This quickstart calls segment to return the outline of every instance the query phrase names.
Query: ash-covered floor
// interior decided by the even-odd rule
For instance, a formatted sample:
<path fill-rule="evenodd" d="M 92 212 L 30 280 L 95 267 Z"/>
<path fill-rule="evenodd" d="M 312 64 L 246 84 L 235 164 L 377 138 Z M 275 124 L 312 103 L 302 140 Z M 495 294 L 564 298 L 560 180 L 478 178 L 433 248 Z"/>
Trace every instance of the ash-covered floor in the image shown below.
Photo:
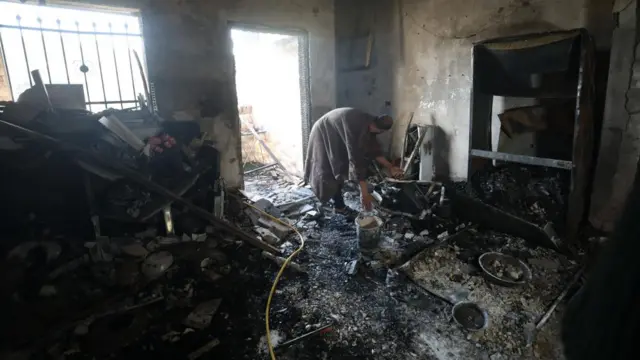
<path fill-rule="evenodd" d="M 511 306 L 498 312 L 507 318 L 499 321 L 509 324 L 506 328 L 492 324 L 491 313 L 502 304 L 486 304 L 489 311 L 489 327 L 479 332 L 465 330 L 453 321 L 451 314 L 454 301 L 446 301 L 427 292 L 429 286 L 420 286 L 420 279 L 412 279 L 401 269 L 388 269 L 382 261 L 358 261 L 355 273 L 352 262 L 360 257 L 355 226 L 338 214 L 325 221 L 311 221 L 297 220 L 296 225 L 303 229 L 306 240 L 305 250 L 295 261 L 308 269 L 305 276 L 286 270 L 273 302 L 271 328 L 277 341 L 281 343 L 327 324 L 332 324 L 330 331 L 301 341 L 277 352 L 279 359 L 327 359 L 342 358 L 375 359 L 562 359 L 558 320 L 563 311 L 559 307 L 540 331 L 534 331 L 535 323 L 544 313 L 527 313 L 525 309 L 516 314 Z M 512 298 L 526 303 L 531 301 L 531 293 L 541 286 L 546 288 L 545 297 L 537 303 L 547 307 L 552 303 L 576 268 L 574 263 L 548 250 L 528 248 L 524 241 L 505 234 L 495 234 L 487 230 L 474 228 L 470 231 L 454 235 L 458 241 L 469 243 L 473 251 L 495 251 L 516 252 L 535 263 L 533 280 L 525 288 L 503 289 L 498 294 L 510 293 Z M 293 194 L 294 187 L 280 180 L 279 189 L 272 186 L 279 179 L 269 174 L 255 177 L 247 182 L 246 190 L 249 194 L 268 197 L 276 203 L 289 202 L 304 194 Z M 486 287 L 488 293 L 497 286 L 486 283 L 478 271 L 469 270 L 466 278 Z M 560 274 L 561 279 L 547 287 L 545 280 L 548 271 Z M 347 203 L 354 208 L 358 207 L 357 193 L 347 194 Z M 267 359 L 264 335 L 255 350 Z M 434 243 L 426 251 L 448 244 L 447 240 Z M 481 247 L 473 243 L 476 238 L 486 238 Z M 472 254 L 463 252 L 462 257 L 472 258 L 482 253 Z M 255 346 L 255 338 L 247 339 L 247 346 Z M 440 270 L 446 276 L 448 264 L 443 264 Z M 456 269 L 451 266 L 450 275 L 455 275 Z M 257 317 L 264 316 L 259 306 Z M 296 245 L 288 244 L 290 253 Z M 387 241 L 395 242 L 387 236 Z"/>
<path fill-rule="evenodd" d="M 565 256 L 451 215 L 444 186 L 415 187 L 421 202 L 413 205 L 429 209 L 426 217 L 380 209 L 385 219 L 381 240 L 375 250 L 361 251 L 354 223 L 339 215 L 314 216 L 310 190 L 290 183 L 273 170 L 248 178 L 244 194 L 254 200 L 264 198 L 276 205 L 292 204 L 282 217 L 301 230 L 307 242 L 303 252 L 293 260 L 303 268 L 304 274 L 286 268 L 271 305 L 271 329 L 278 359 L 439 359 L 562 359 L 559 322 L 565 301 L 552 313 L 551 319 L 535 331 L 535 326 L 578 270 L 579 265 Z M 86 244 L 58 239 L 13 245 L 5 241 L 8 259 L 1 269 L 7 280 L 2 288 L 0 335 L 2 339 L 1 359 L 140 359 L 268 359 L 265 332 L 265 310 L 268 294 L 280 265 L 265 257 L 263 251 L 229 234 L 208 227 L 206 233 L 167 237 L 158 234 L 154 226 L 150 230 L 123 238 L 112 238 L 99 248 L 105 253 L 87 252 Z M 487 281 L 476 264 L 479 256 L 488 251 L 498 251 L 527 263 L 532 273 L 531 282 L 512 288 L 500 287 Z M 476 301 L 488 314 L 487 327 L 480 331 L 466 330 L 452 319 L 453 305 L 465 300 Z M 258 230 L 241 195 L 230 193 L 225 215 L 228 221 L 249 232 Z M 525 216 L 528 208 L 543 220 L 539 199 L 558 186 L 526 186 L 526 202 L 502 195 L 501 199 L 517 206 Z M 273 244 L 287 256 L 299 245 L 295 234 L 280 235 Z M 378 189 L 384 196 L 401 198 L 410 192 L 389 188 Z M 356 191 L 346 193 L 346 202 L 355 209 L 360 205 Z M 328 326 L 326 330 L 287 346 L 282 345 L 300 336 Z M 148 268 L 149 263 L 158 265 L 168 256 L 171 260 L 167 269 Z M 409 203 L 391 201 L 390 206 L 404 206 Z M 505 189 L 498 180 L 493 192 Z"/>

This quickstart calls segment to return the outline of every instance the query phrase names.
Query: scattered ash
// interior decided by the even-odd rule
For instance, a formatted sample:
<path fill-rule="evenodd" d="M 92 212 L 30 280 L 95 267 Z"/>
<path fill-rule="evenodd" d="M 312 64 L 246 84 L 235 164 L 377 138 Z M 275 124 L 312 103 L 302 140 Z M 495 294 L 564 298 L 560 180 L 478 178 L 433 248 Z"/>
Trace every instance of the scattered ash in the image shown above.
<path fill-rule="evenodd" d="M 424 222 L 399 216 L 387 217 L 379 249 L 374 255 L 361 258 L 354 225 L 345 221 L 340 215 L 303 224 L 306 247 L 295 261 L 306 267 L 308 273 L 302 277 L 286 270 L 273 300 L 271 312 L 271 329 L 285 342 L 327 324 L 332 324 L 331 331 L 311 337 L 289 347 L 275 351 L 280 359 L 446 359 L 560 359 L 558 314 L 534 337 L 531 325 L 561 291 L 566 280 L 572 276 L 575 264 L 547 249 L 531 247 L 524 240 L 500 233 L 475 228 L 456 220 L 432 214 Z M 421 241 L 429 242 L 428 251 L 443 249 L 441 257 L 431 255 L 423 263 L 431 277 L 449 281 L 443 289 L 455 289 L 451 293 L 456 300 L 467 298 L 487 305 L 484 309 L 500 320 L 500 324 L 478 332 L 465 331 L 451 319 L 452 304 L 426 291 L 429 287 L 402 271 L 388 269 L 387 265 L 396 263 L 408 245 Z M 486 251 L 502 252 L 527 262 L 535 277 L 527 286 L 527 296 L 486 282 L 477 265 L 477 258 Z M 523 198 L 512 201 L 507 197 L 509 185 L 518 190 L 515 185 L 496 176 L 493 192 L 499 194 L 494 198 L 486 187 L 486 202 L 501 200 L 504 206 L 525 206 L 527 199 L 542 196 L 539 188 L 552 194 L 529 174 L 527 190 L 516 194 Z M 359 209 L 359 194 L 347 189 L 345 200 L 349 206 Z M 268 359 L 265 348 L 257 343 L 255 359 Z M 289 237 L 289 244 L 283 247 L 290 253 L 296 249 L 297 240 Z M 269 188 L 269 198 L 275 202 L 280 201 L 275 192 Z M 255 294 L 256 299 L 263 299 L 265 295 Z M 258 330 L 264 344 L 264 333 Z"/>
<path fill-rule="evenodd" d="M 493 167 L 475 173 L 468 184 L 464 183 L 458 184 L 458 189 L 465 188 L 467 193 L 503 210 L 543 227 L 547 222 L 552 222 L 558 231 L 562 231 L 565 223 L 567 198 L 570 184 L 569 172 L 565 170 L 540 167 L 531 167 L 515 165 L 509 165 L 500 167 Z"/>
<path fill-rule="evenodd" d="M 463 338 L 462 331 L 450 323 L 451 306 L 437 298 L 426 293 L 407 279 L 403 274 L 387 269 L 376 262 L 366 263 L 360 259 L 356 275 L 349 275 L 345 269 L 348 263 L 358 259 L 358 247 L 353 225 L 345 223 L 341 217 L 337 216 L 326 223 L 320 239 L 308 238 L 304 253 L 298 260 L 305 263 L 308 269 L 308 278 L 285 278 L 274 299 L 272 327 L 290 339 L 309 331 L 306 326 L 317 327 L 321 324 L 334 322 L 333 331 L 304 341 L 282 352 L 279 357 L 283 359 L 331 359 L 335 358 L 354 359 L 455 359 L 476 355 L 473 345 L 458 343 L 447 336 L 440 336 L 439 332 L 456 332 Z M 290 321 L 290 314 L 300 314 L 297 324 Z"/>
<path fill-rule="evenodd" d="M 276 206 L 301 199 L 313 195 L 310 189 L 302 188 L 292 183 L 282 174 L 274 170 L 248 175 L 245 179 L 245 191 L 250 197 L 261 198 L 265 198 L 272 202 Z"/>
<path fill-rule="evenodd" d="M 522 239 L 508 235 L 491 231 L 480 231 L 470 230 L 468 236 L 458 236 L 452 241 L 424 251 L 413 259 L 401 269 L 417 283 L 427 290 L 444 298 L 455 299 L 454 301 L 471 301 L 480 305 L 489 314 L 489 326 L 481 331 L 469 333 L 466 339 L 488 354 L 498 354 L 508 359 L 526 359 L 530 358 L 551 359 L 562 359 L 562 349 L 559 339 L 560 328 L 558 321 L 552 321 L 536 334 L 533 330 L 536 322 L 546 311 L 548 307 L 562 291 L 577 269 L 577 264 L 548 249 L 530 247 L 528 243 Z M 527 264 L 532 271 L 533 279 L 522 286 L 509 288 L 493 284 L 485 279 L 477 262 L 480 255 L 488 251 L 499 252 L 518 258 Z M 560 308 L 556 316 L 562 316 Z"/>
<path fill-rule="evenodd" d="M 104 359 L 108 358 L 129 359 L 151 358 L 162 359 L 186 359 L 188 354 L 217 339 L 219 344 L 206 353 L 203 358 L 254 359 L 259 338 L 265 332 L 263 311 L 273 274 L 277 271 L 276 265 L 263 260 L 259 251 L 239 242 L 219 239 L 214 236 L 201 243 L 190 243 L 167 246 L 161 250 L 173 253 L 174 263 L 165 274 L 151 281 L 141 276 L 139 260 L 116 258 L 113 263 L 87 263 L 52 280 L 32 279 L 34 283 L 12 289 L 14 294 L 0 313 L 5 320 L 0 328 L 4 339 L 0 344 L 0 358 L 13 358 L 8 354 L 26 353 L 28 358 Z M 219 307 L 213 313 L 210 324 L 204 330 L 185 325 L 185 319 L 200 303 L 220 299 Z M 42 288 L 54 289 L 46 296 L 25 296 L 35 284 L 43 284 Z M 123 304 L 128 306 L 143 303 L 151 297 L 160 301 L 127 311 L 119 312 Z M 202 260 L 210 257 L 209 269 L 219 274 L 215 279 L 201 269 Z M 95 314 L 107 313 L 116 312 L 90 321 Z M 12 267 L 13 274 L 22 268 Z"/>
<path fill-rule="evenodd" d="M 415 232 L 414 237 L 419 237 L 411 222 L 405 222 L 398 218 L 389 222 L 376 260 L 365 261 L 361 258 L 354 224 L 340 215 L 304 223 L 302 227 L 306 241 L 304 251 L 294 260 L 307 268 L 307 275 L 298 275 L 286 270 L 273 300 L 271 311 L 271 327 L 285 342 L 327 324 L 333 324 L 330 332 L 313 336 L 287 348 L 276 351 L 278 358 L 302 360 L 309 359 L 437 359 L 441 360 L 475 358 L 477 350 L 474 345 L 464 341 L 465 333 L 451 322 L 451 305 L 425 292 L 399 271 L 389 270 L 384 264 L 396 261 L 403 248 L 412 241 L 405 234 Z M 355 209 L 360 208 L 358 192 L 347 189 L 345 197 L 346 204 Z M 286 253 L 294 251 L 299 241 L 292 234 L 283 248 Z M 256 343 L 259 348 L 251 359 L 269 359 L 265 348 Z M 262 323 L 254 331 L 260 333 L 264 345 L 264 327 Z M 266 299 L 266 294 L 252 292 L 257 299 Z M 349 276 L 348 267 L 356 261 L 353 274 Z M 275 275 L 275 271 L 270 273 L 270 281 Z M 257 310 L 263 310 L 264 302 Z"/>

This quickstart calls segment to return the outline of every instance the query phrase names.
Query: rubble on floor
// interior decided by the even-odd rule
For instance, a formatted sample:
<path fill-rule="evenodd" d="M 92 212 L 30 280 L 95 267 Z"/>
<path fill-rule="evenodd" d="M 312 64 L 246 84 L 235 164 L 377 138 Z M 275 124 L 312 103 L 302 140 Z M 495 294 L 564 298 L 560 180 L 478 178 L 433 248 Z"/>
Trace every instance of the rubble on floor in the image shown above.
<path fill-rule="evenodd" d="M 562 228 L 565 189 L 561 177 L 523 168 L 499 168 L 480 174 L 465 185 L 374 178 L 371 192 L 377 201 L 375 213 L 366 214 L 368 220 L 356 222 L 320 209 L 309 188 L 293 183 L 273 168 L 249 175 L 244 192 L 225 189 L 219 171 L 219 153 L 194 122 L 164 120 L 150 109 L 107 111 L 99 114 L 69 113 L 55 109 L 30 118 L 19 103 L 0 116 L 2 123 L 22 138 L 18 149 L 0 151 L 0 163 L 13 174 L 3 191 L 2 268 L 6 280 L 2 287 L 0 358 L 102 359 L 106 358 L 269 359 L 265 327 L 265 304 L 277 271 L 299 246 L 297 235 L 281 221 L 298 229 L 306 239 L 306 248 L 285 270 L 271 306 L 271 340 L 279 359 L 557 359 L 561 357 L 557 322 L 574 279 L 582 277 L 579 263 L 553 250 L 553 236 L 542 230 L 549 224 Z M 477 261 L 485 253 L 499 254 L 497 258 L 527 267 L 515 269 L 498 262 L 487 265 L 494 278 L 483 272 Z M 492 210 L 493 222 L 480 221 L 461 206 L 468 197 L 477 209 Z M 346 186 L 345 202 L 359 209 L 357 188 Z M 538 237 L 528 238 L 531 222 Z"/>
<path fill-rule="evenodd" d="M 110 109 L 100 113 L 50 108 L 42 109 L 33 104 L 21 102 L 7 103 L 0 115 L 6 133 L 18 146 L 0 150 L 0 165 L 10 174 L 2 190 L 1 267 L 6 277 L 2 289 L 0 358 L 124 358 L 157 357 L 198 359 L 202 357 L 223 356 L 230 359 L 252 357 L 254 352 L 242 350 L 248 334 L 257 341 L 263 330 L 258 313 L 263 310 L 271 276 L 278 266 L 263 257 L 263 253 L 280 256 L 279 250 L 260 238 L 242 211 L 233 211 L 244 204 L 229 198 L 219 171 L 220 156 L 213 143 L 195 121 L 163 119 L 141 100 L 142 108 L 119 110 Z M 260 293 L 257 298 L 247 298 L 248 289 Z M 247 316 L 247 309 L 255 310 L 255 315 Z M 271 239 L 275 246 L 282 241 Z"/>
<path fill-rule="evenodd" d="M 315 359 L 342 356 L 369 359 L 454 359 L 467 358 L 490 359 L 562 359 L 559 329 L 559 318 L 563 304 L 553 313 L 552 305 L 581 266 L 578 263 L 555 251 L 510 234 L 500 233 L 466 220 L 463 212 L 456 211 L 448 195 L 447 185 L 432 183 L 386 181 L 374 186 L 379 205 L 377 212 L 384 220 L 379 243 L 373 248 L 364 249 L 357 237 L 355 226 L 339 216 L 308 221 L 298 220 L 307 237 L 306 251 L 295 260 L 305 265 L 308 277 L 286 279 L 275 297 L 272 325 L 285 340 L 305 332 L 308 321 L 317 324 L 333 321 L 332 332 L 292 347 L 279 354 L 280 359 Z M 503 287 L 488 280 L 478 265 L 479 256 L 488 252 L 502 253 L 525 262 L 532 273 L 531 279 L 516 287 Z M 453 305 L 470 302 L 487 314 L 487 326 L 479 331 L 467 330 L 452 321 Z M 350 206 L 357 208 L 358 194 L 347 191 L 345 198 Z M 467 184 L 456 184 L 448 189 L 452 194 Z M 300 314 L 294 325 L 287 315 L 292 313 Z M 548 322 L 541 322 L 547 312 L 551 315 Z"/>
<path fill-rule="evenodd" d="M 477 304 L 489 314 L 490 325 L 482 331 L 471 334 L 469 339 L 490 352 L 499 352 L 508 358 L 518 358 L 532 346 L 533 353 L 540 352 L 539 347 L 553 352 L 555 358 L 561 357 L 562 350 L 559 342 L 541 344 L 533 341 L 533 329 L 548 307 L 562 291 L 565 285 L 578 270 L 578 264 L 551 250 L 540 248 L 532 249 L 528 247 L 525 241 L 508 235 L 488 231 L 480 233 L 475 232 L 447 243 L 427 250 L 415 257 L 400 269 L 405 272 L 419 285 L 431 293 L 453 302 L 470 301 Z M 478 263 L 478 258 L 487 251 L 510 255 L 525 262 L 531 270 L 532 278 L 521 285 L 499 286 L 484 277 Z M 560 329 L 549 325 L 542 329 L 559 337 Z M 523 277 L 521 273 L 513 276 L 517 278 Z"/>
<path fill-rule="evenodd" d="M 464 190 L 469 194 L 478 198 L 485 202 L 537 225 L 543 227 L 547 222 L 552 222 L 555 228 L 562 232 L 565 224 L 567 198 L 569 191 L 569 174 L 566 170 L 541 167 L 510 164 L 498 167 L 492 167 L 475 173 Z"/>
<path fill-rule="evenodd" d="M 532 329 L 578 265 L 551 250 L 536 247 L 517 237 L 492 231 L 458 218 L 452 209 L 441 209 L 440 194 L 444 191 L 443 208 L 449 201 L 441 184 L 421 184 L 414 188 L 435 194 L 418 204 L 433 211 L 422 219 L 419 214 L 403 214 L 391 205 L 378 213 L 384 219 L 379 246 L 363 257 L 355 226 L 340 216 L 325 214 L 320 218 L 301 215 L 288 220 L 298 226 L 306 238 L 306 250 L 295 259 L 296 266 L 286 270 L 271 305 L 272 338 L 278 359 L 319 359 L 342 358 L 377 359 L 558 359 L 558 318 L 562 305 L 539 332 Z M 22 274 L 8 277 L 19 279 L 30 278 L 30 282 L 15 282 L 9 299 L 12 311 L 4 327 L 7 343 L 18 344 L 12 353 L 24 347 L 55 358 L 158 357 L 187 358 L 268 359 L 264 328 L 264 307 L 272 279 L 282 262 L 277 262 L 297 248 L 296 238 L 291 232 L 278 235 L 263 226 L 266 219 L 242 204 L 246 199 L 240 194 L 228 193 L 225 218 L 281 250 L 282 254 L 265 256 L 262 250 L 212 228 L 203 236 L 167 237 L 161 228 L 155 231 L 140 231 L 129 238 L 111 239 L 99 247 L 112 256 L 94 259 L 83 245 L 69 248 L 66 242 L 43 242 L 23 245 L 10 252 L 12 259 L 42 258 L 21 263 Z M 477 258 L 490 250 L 523 259 L 532 270 L 532 280 L 522 287 L 502 288 L 485 280 L 477 265 Z M 466 330 L 452 320 L 453 304 L 462 300 L 477 303 L 488 316 L 488 327 L 479 331 Z M 457 289 L 454 299 L 431 288 L 431 281 L 447 281 L 445 289 Z M 420 262 L 431 267 L 423 277 L 405 270 Z M 251 182 L 263 180 L 248 178 L 246 195 L 261 197 Z M 346 196 L 349 206 L 358 207 L 356 194 Z M 386 184 L 389 193 L 397 194 L 397 184 Z M 445 251 L 444 262 L 437 262 L 436 251 Z M 467 286 L 466 291 L 458 289 L 455 284 Z"/>

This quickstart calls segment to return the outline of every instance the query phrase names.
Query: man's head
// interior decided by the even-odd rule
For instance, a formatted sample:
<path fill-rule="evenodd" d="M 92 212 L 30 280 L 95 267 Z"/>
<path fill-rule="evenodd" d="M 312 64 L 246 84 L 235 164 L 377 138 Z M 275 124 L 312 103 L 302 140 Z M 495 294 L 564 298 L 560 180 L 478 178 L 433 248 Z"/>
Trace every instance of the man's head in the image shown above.
<path fill-rule="evenodd" d="M 392 128 L 393 124 L 394 121 L 392 117 L 388 115 L 381 115 L 376 118 L 369 126 L 369 132 L 375 134 L 379 134 L 388 130 Z"/>

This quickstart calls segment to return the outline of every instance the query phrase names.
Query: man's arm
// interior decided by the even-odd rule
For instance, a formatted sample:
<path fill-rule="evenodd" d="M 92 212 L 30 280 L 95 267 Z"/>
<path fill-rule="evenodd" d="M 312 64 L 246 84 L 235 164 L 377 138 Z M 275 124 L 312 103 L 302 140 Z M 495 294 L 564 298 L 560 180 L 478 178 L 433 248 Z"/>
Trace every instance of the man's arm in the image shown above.
<path fill-rule="evenodd" d="M 400 168 L 395 166 L 390 162 L 383 156 L 378 156 L 377 158 L 376 156 L 376 161 L 381 165 L 386 168 L 392 177 L 396 178 L 400 178 L 404 176 L 404 172 Z"/>
<path fill-rule="evenodd" d="M 383 156 L 378 156 L 377 158 L 376 156 L 376 161 L 381 165 L 387 169 L 390 169 L 394 166 Z"/>

